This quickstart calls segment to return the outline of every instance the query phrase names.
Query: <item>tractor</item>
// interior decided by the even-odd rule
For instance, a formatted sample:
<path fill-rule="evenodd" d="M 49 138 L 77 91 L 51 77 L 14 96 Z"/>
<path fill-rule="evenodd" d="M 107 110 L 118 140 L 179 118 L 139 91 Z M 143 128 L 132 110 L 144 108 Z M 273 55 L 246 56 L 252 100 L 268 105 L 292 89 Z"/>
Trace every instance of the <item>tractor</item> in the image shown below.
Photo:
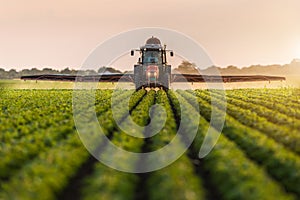
<path fill-rule="evenodd" d="M 166 45 L 162 46 L 160 40 L 152 36 L 152 37 L 147 40 L 145 45 L 140 47 L 139 49 L 131 50 L 131 56 L 134 56 L 134 52 L 138 51 L 140 54 L 138 61 L 134 66 L 133 74 L 129 73 L 109 74 L 85 75 L 59 74 L 47 74 L 31 75 L 21 76 L 21 79 L 26 80 L 45 80 L 66 81 L 93 82 L 97 81 L 102 82 L 120 82 L 120 78 L 122 82 L 134 82 L 136 91 L 143 88 L 158 88 L 166 90 L 170 89 L 170 83 L 191 82 L 192 84 L 195 82 L 222 82 L 226 83 L 231 82 L 236 82 L 269 81 L 283 81 L 287 79 L 284 77 L 276 76 L 254 75 L 221 75 L 217 73 L 212 75 L 198 74 L 183 74 L 179 73 L 171 74 L 171 65 L 168 65 L 167 60 L 167 52 L 170 52 L 170 56 L 174 56 L 173 50 L 166 50 Z"/>
<path fill-rule="evenodd" d="M 170 56 L 174 55 L 173 51 L 169 50 L 166 50 L 166 45 L 162 46 L 159 39 L 152 36 L 152 37 L 147 40 L 145 45 L 136 50 L 131 50 L 131 56 L 134 56 L 135 51 L 140 51 L 140 56 L 138 60 L 137 64 L 134 65 L 134 81 L 136 90 L 143 88 L 160 88 L 166 90 L 170 89 L 171 69 L 171 65 L 168 65 L 167 60 L 167 52 L 170 52 Z"/>

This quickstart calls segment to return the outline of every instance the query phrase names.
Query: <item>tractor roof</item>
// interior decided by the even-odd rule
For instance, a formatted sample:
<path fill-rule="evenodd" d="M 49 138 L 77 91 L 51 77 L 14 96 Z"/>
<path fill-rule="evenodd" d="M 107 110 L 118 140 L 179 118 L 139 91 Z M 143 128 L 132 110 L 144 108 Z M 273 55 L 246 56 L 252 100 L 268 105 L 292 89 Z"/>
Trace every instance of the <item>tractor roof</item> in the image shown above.
<path fill-rule="evenodd" d="M 152 36 L 152 37 L 147 40 L 145 45 L 140 48 L 142 49 L 160 49 L 162 48 L 160 40 L 157 38 Z"/>
<path fill-rule="evenodd" d="M 146 43 L 147 44 L 156 44 L 161 45 L 161 43 L 159 39 L 155 37 L 152 36 L 152 37 L 147 40 Z"/>

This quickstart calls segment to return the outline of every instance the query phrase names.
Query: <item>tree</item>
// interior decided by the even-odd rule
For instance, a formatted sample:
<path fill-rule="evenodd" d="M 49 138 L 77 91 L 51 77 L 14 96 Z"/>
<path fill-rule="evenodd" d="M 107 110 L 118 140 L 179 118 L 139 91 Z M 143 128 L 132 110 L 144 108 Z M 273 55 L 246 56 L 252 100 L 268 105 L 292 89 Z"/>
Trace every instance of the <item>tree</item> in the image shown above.
<path fill-rule="evenodd" d="M 192 63 L 188 61 L 185 60 L 184 59 L 180 65 L 178 65 L 178 67 L 173 70 L 175 70 L 181 73 L 195 74 L 199 74 L 198 68 L 197 67 L 195 63 Z"/>
<path fill-rule="evenodd" d="M 4 79 L 7 78 L 7 73 L 4 69 L 0 68 L 0 79 Z"/>
<path fill-rule="evenodd" d="M 111 67 L 107 67 L 103 66 L 102 67 L 98 69 L 98 73 L 103 73 L 107 72 L 112 73 L 123 73 L 121 71 Z"/>
<path fill-rule="evenodd" d="M 8 71 L 8 78 L 12 79 L 17 78 L 18 78 L 18 72 L 14 69 L 12 69 Z"/>
<path fill-rule="evenodd" d="M 62 70 L 61 73 L 62 74 L 71 74 L 71 70 L 68 68 L 66 68 Z"/>

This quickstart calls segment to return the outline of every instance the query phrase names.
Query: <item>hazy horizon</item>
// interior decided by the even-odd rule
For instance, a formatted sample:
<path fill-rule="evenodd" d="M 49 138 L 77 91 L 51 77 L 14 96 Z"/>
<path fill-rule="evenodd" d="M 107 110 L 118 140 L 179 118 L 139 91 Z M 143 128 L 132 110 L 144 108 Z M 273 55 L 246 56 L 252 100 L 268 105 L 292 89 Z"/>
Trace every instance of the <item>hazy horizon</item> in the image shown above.
<path fill-rule="evenodd" d="M 80 0 L 74 1 L 67 0 L 59 1 L 45 1 L 29 0 L 24 2 L 15 0 L 9 1 L 0 0 L 1 5 L 0 10 L 0 68 L 20 70 L 24 68 L 29 69 L 34 67 L 40 69 L 47 67 L 58 69 L 70 68 L 78 69 L 90 52 L 99 44 L 112 36 L 125 31 L 141 27 L 161 27 L 176 30 L 191 37 L 204 47 L 216 66 L 225 67 L 232 65 L 243 67 L 258 64 L 262 65 L 275 64 L 288 64 L 295 58 L 300 58 L 300 28 L 299 24 L 300 14 L 300 1 L 296 0 L 259 1 L 240 0 L 242 1 L 224 0 L 211 1 L 207 0 L 198 1 L 194 0 L 182 1 L 142 1 L 131 0 L 124 2 L 106 0 L 102 1 L 91 0 L 87 1 Z"/>

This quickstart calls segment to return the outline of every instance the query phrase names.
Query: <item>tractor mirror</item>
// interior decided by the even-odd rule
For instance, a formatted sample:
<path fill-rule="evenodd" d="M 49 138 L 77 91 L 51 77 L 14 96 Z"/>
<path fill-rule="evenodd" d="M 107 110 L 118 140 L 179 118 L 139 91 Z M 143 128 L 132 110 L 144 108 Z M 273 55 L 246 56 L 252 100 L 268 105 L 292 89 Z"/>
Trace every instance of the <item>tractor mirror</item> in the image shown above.
<path fill-rule="evenodd" d="M 134 50 L 131 50 L 131 56 L 134 56 Z"/>
<path fill-rule="evenodd" d="M 175 56 L 174 55 L 173 51 L 171 51 L 170 54 L 171 57 Z"/>

